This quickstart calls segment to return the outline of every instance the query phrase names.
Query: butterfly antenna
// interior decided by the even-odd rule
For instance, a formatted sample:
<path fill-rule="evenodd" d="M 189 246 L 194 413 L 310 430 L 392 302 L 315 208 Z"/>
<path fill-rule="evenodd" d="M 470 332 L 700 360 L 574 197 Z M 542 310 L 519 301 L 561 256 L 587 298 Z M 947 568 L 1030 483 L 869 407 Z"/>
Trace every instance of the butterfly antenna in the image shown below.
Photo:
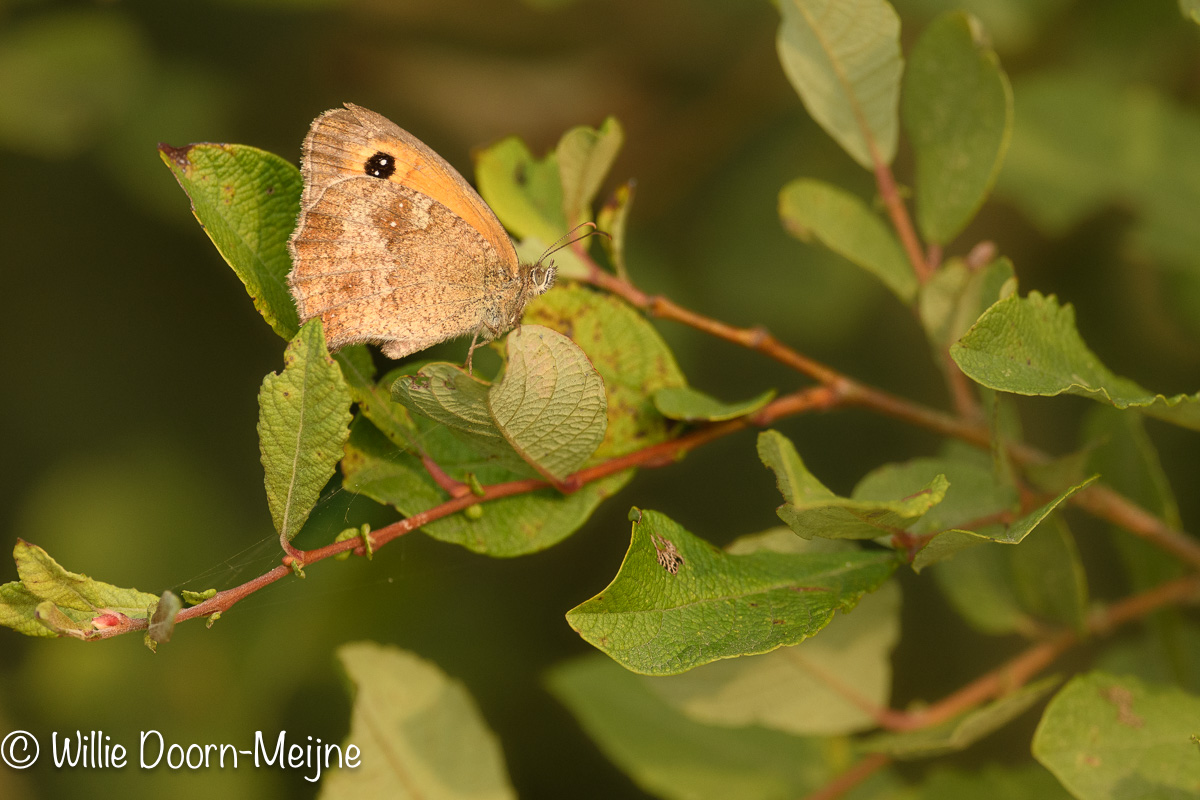
<path fill-rule="evenodd" d="M 611 238 L 610 234 L 599 230 L 594 222 L 589 221 L 577 225 L 553 243 L 538 259 L 538 263 L 542 262 L 550 255 L 575 243 L 594 235 L 599 235 Z M 579 235 L 575 235 L 582 227 L 591 229 Z"/>

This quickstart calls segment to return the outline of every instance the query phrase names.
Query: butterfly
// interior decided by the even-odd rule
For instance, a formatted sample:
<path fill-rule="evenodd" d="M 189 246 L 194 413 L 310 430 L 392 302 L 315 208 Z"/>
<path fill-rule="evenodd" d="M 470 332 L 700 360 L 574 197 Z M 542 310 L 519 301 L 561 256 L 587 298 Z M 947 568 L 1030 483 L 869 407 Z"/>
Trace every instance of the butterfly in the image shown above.
<path fill-rule="evenodd" d="M 304 142 L 301 166 L 303 188 L 298 223 L 287 245 L 294 264 L 287 280 L 302 323 L 320 316 L 330 350 L 361 342 L 380 344 L 385 355 L 396 360 L 449 339 L 472 335 L 467 367 L 476 348 L 518 325 L 527 301 L 551 288 L 556 272 L 554 265 L 522 264 L 508 235 L 488 205 L 451 165 L 411 134 L 376 112 L 348 103 L 342 108 L 329 110 L 315 119 Z"/>

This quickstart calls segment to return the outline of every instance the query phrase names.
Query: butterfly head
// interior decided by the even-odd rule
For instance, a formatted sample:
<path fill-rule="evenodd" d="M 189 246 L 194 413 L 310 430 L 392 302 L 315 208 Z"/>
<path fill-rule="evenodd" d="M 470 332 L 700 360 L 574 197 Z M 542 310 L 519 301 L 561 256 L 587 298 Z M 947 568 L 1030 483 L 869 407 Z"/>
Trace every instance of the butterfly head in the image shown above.
<path fill-rule="evenodd" d="M 552 261 L 544 265 L 539 262 L 529 267 L 528 283 L 530 296 L 535 296 L 543 294 L 553 286 L 557 272 L 557 268 Z"/>

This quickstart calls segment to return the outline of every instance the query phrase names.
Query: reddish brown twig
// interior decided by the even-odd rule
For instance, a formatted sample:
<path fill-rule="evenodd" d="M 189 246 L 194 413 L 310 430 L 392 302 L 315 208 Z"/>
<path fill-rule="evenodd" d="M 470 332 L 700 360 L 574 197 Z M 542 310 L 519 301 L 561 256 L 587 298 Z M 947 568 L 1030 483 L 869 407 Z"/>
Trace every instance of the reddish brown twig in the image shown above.
<path fill-rule="evenodd" d="M 873 144 L 870 145 L 877 188 L 896 233 L 920 283 L 924 284 L 932 275 L 932 270 L 924 255 L 910 217 L 901 197 L 889 165 L 883 161 Z"/>
<path fill-rule="evenodd" d="M 882 727 L 894 731 L 908 731 L 928 728 L 947 721 L 1018 688 L 1044 669 L 1081 639 L 1075 631 L 1064 631 L 1028 648 L 1013 658 L 969 683 L 941 700 L 917 711 L 906 712 L 883 709 L 872 712 Z M 1100 636 L 1109 634 L 1117 626 L 1142 618 L 1166 606 L 1200 601 L 1200 575 L 1190 575 L 1160 585 L 1152 589 L 1114 603 L 1089 619 L 1086 627 L 1089 634 Z M 809 796 L 805 800 L 834 800 L 889 762 L 886 756 L 872 753 Z"/>
<path fill-rule="evenodd" d="M 956 438 L 982 448 L 990 448 L 992 436 L 987 426 L 976 420 L 968 420 L 903 399 L 861 383 L 784 345 L 763 328 L 737 328 L 682 307 L 665 298 L 646 294 L 630 283 L 602 270 L 593 262 L 587 262 L 590 270 L 583 280 L 619 296 L 636 307 L 658 318 L 672 320 L 767 356 L 816 380 L 838 396 L 837 406 L 856 405 L 926 429 L 944 436 Z M 1200 542 L 1174 528 L 1109 487 L 1094 486 L 1073 496 L 1069 502 L 1100 518 L 1125 528 L 1200 569 Z M 1017 463 L 1025 466 L 1048 462 L 1050 457 L 1036 448 L 1018 442 L 1007 444 L 1008 453 Z"/>
<path fill-rule="evenodd" d="M 887 755 L 880 753 L 873 753 L 864 757 L 824 786 L 806 796 L 805 800 L 835 800 L 882 768 L 888 765 L 892 761 Z"/>
<path fill-rule="evenodd" d="M 708 442 L 755 425 L 766 425 L 778 419 L 808 411 L 828 409 L 836 405 L 841 399 L 827 387 L 811 387 L 777 398 L 753 414 L 721 422 L 701 426 L 678 438 L 646 447 L 584 469 L 568 477 L 566 482 L 577 487 L 635 467 L 661 467 L 674 462 L 690 451 Z M 305 551 L 290 548 L 281 565 L 243 584 L 220 592 L 199 604 L 182 610 L 176 618 L 176 622 L 226 611 L 242 599 L 293 572 L 342 553 L 351 552 L 362 557 L 367 551 L 361 539 L 348 539 Z M 458 512 L 470 506 L 505 497 L 551 488 L 549 483 L 540 479 L 524 479 L 483 487 L 483 494 L 467 493 L 452 497 L 439 505 L 369 533 L 373 552 L 389 542 L 424 525 Z M 88 638 L 95 639 L 107 638 L 147 627 L 148 621 L 141 619 L 95 632 Z"/>

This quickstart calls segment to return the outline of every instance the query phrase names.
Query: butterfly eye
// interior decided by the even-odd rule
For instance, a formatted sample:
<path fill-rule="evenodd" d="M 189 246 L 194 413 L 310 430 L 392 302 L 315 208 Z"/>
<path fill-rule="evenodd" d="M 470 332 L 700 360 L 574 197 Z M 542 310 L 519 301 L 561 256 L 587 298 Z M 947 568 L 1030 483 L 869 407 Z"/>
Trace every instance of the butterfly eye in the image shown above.
<path fill-rule="evenodd" d="M 365 173 L 369 176 L 382 179 L 387 179 L 396 172 L 396 161 L 394 157 L 379 150 L 366 160 L 363 168 Z"/>
<path fill-rule="evenodd" d="M 557 269 L 552 262 L 544 267 L 536 267 L 531 270 L 530 277 L 530 281 L 536 294 L 542 294 L 552 287 L 556 276 Z"/>

